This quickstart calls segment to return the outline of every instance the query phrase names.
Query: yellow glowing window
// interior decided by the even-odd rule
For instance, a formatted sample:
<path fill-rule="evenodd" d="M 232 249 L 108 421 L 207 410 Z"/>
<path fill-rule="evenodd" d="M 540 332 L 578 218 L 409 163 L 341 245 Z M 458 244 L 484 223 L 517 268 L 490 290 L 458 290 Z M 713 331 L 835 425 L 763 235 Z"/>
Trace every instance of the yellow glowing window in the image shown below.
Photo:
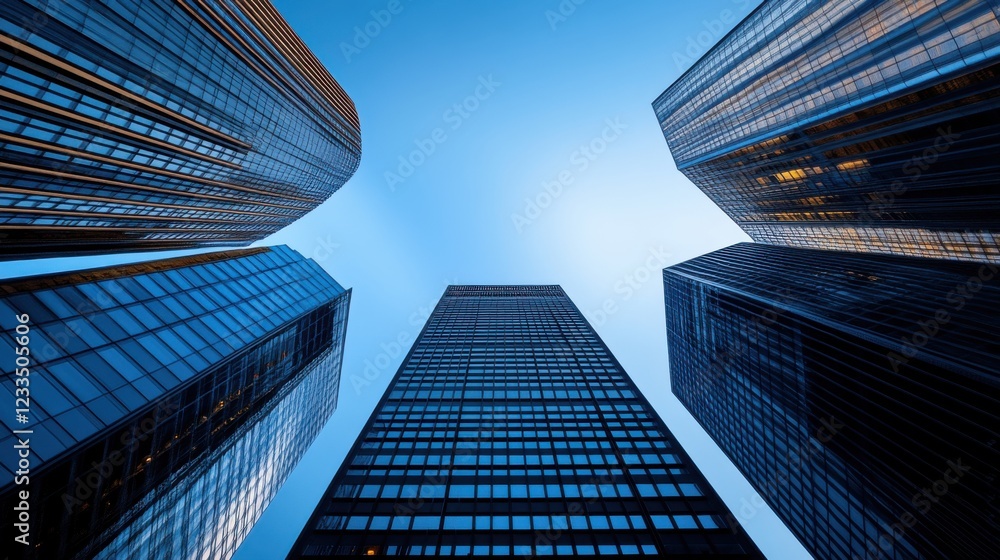
<path fill-rule="evenodd" d="M 837 169 L 841 171 L 848 171 L 863 168 L 869 165 L 868 161 L 865 158 L 860 160 L 850 161 L 840 163 L 836 165 Z"/>
<path fill-rule="evenodd" d="M 779 221 L 803 221 L 811 219 L 812 215 L 809 213 L 800 213 L 780 212 L 773 215 Z"/>
<path fill-rule="evenodd" d="M 805 170 L 801 169 L 795 169 L 775 174 L 776 179 L 780 182 L 785 182 L 804 179 L 806 176 Z"/>

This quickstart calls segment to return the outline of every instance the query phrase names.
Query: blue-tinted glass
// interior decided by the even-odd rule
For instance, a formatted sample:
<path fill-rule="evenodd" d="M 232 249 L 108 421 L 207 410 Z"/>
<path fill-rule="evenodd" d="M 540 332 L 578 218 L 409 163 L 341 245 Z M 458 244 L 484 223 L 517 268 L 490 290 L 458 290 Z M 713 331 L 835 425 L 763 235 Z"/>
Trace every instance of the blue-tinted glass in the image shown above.
<path fill-rule="evenodd" d="M 125 305 L 136 302 L 137 298 L 126 288 L 130 283 L 124 279 L 118 279 L 99 282 L 98 285 L 120 305 Z"/>
<path fill-rule="evenodd" d="M 98 354 L 118 373 L 128 380 L 134 381 L 145 374 L 129 359 L 125 355 L 120 349 L 114 346 L 108 346 L 98 350 Z"/>
<path fill-rule="evenodd" d="M 51 375 L 67 388 L 74 397 L 82 402 L 86 402 L 95 398 L 101 394 L 101 390 L 94 384 L 90 380 L 90 376 L 82 372 L 73 361 L 63 361 L 55 364 L 48 364 L 46 367 Z"/>
<path fill-rule="evenodd" d="M 136 341 L 155 358 L 158 360 L 161 365 L 165 365 L 170 364 L 177 360 L 177 355 L 170 351 L 166 345 L 156 336 L 152 334 L 136 337 Z"/>
<path fill-rule="evenodd" d="M 412 530 L 437 530 L 440 523 L 440 517 L 422 516 L 418 516 L 413 518 Z"/>
<path fill-rule="evenodd" d="M 128 338 L 128 333 L 117 324 L 112 317 L 106 314 L 94 314 L 90 316 L 90 323 L 105 336 L 110 340 L 116 341 Z"/>
<path fill-rule="evenodd" d="M 145 331 L 147 327 L 143 326 L 124 309 L 120 308 L 116 309 L 112 309 L 107 311 L 108 316 L 119 326 L 123 329 L 130 335 L 135 335 Z"/>
<path fill-rule="evenodd" d="M 74 408 L 63 413 L 55 417 L 56 422 L 73 437 L 79 441 L 89 436 L 97 431 L 97 425 L 93 422 L 78 408 Z"/>
<path fill-rule="evenodd" d="M 651 518 L 654 527 L 658 529 L 672 529 L 674 526 L 669 515 L 652 515 Z"/>
<path fill-rule="evenodd" d="M 120 417 L 126 411 L 119 404 L 107 396 L 102 396 L 86 404 L 87 407 L 96 417 L 105 422 L 109 423 Z"/>
<path fill-rule="evenodd" d="M 63 392 L 59 389 L 50 381 L 46 371 L 40 369 L 31 379 L 31 393 L 34 397 L 35 404 L 43 408 L 49 415 L 54 416 L 66 411 L 71 405 L 69 400 L 63 396 Z"/>
<path fill-rule="evenodd" d="M 694 517 L 689 515 L 676 515 L 672 517 L 678 529 L 692 529 L 697 528 Z"/>
<path fill-rule="evenodd" d="M 48 309 L 60 317 L 67 317 L 75 314 L 75 310 L 56 293 L 51 290 L 41 290 L 34 294 Z"/>

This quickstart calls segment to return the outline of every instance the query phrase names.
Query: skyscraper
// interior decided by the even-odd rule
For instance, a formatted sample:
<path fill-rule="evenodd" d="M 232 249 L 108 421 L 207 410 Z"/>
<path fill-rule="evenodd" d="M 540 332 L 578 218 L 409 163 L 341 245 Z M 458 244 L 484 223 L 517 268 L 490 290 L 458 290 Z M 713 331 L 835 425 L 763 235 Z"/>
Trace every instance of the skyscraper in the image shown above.
<path fill-rule="evenodd" d="M 756 241 L 779 245 L 994 262 L 1000 262 L 1000 198 L 996 186 L 1000 163 L 997 157 L 1000 114 L 1000 4 L 996 1 L 929 0 L 925 2 L 812 0 L 766 0 L 655 100 L 653 106 L 677 167 Z"/>
<path fill-rule="evenodd" d="M 15 386 L 28 388 L 16 417 L 4 417 L 7 427 L 29 433 L 5 433 L 0 444 L 7 450 L 25 448 L 27 467 L 4 460 L 0 503 L 5 531 L 23 540 L 5 548 L 12 556 L 46 560 L 56 558 L 229 558 L 336 407 L 350 294 L 313 262 L 282 246 L 230 251 L 10 281 L 0 286 L 0 325 L 20 337 L 4 337 L 0 347 L 11 356 L 21 355 L 14 346 L 31 350 L 15 372 L 5 366 L 4 396 L 13 404 Z M 27 509 L 25 526 L 15 526 L 22 500 Z"/>
<path fill-rule="evenodd" d="M 318 206 L 347 181 L 359 164 L 361 147 L 359 123 L 354 104 L 267 0 L 152 0 L 140 2 L 94 1 L 12 0 L 5 2 L 0 21 L 0 259 L 213 246 L 243 246 L 274 232 Z"/>
<path fill-rule="evenodd" d="M 1000 551 L 1000 377 L 996 371 L 1000 356 L 1000 268 L 992 264 L 792 248 L 744 242 L 664 269 L 671 389 L 814 557 L 875 559 L 996 558 Z"/>
<path fill-rule="evenodd" d="M 661 555 L 683 558 L 712 553 L 726 558 L 760 558 L 760 553 L 745 534 L 735 534 L 727 525 L 728 510 L 586 320 L 559 286 L 452 286 L 447 289 L 294 546 L 289 558 L 319 558 L 353 554 L 435 556 Z"/>

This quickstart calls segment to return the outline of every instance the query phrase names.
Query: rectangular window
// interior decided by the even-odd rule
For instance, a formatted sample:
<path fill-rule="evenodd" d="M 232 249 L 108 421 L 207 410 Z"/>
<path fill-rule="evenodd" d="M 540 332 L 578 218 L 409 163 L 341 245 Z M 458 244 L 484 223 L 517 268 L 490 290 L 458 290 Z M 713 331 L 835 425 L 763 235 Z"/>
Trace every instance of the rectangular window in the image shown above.
<path fill-rule="evenodd" d="M 441 518 L 436 516 L 417 516 L 413 518 L 412 530 L 439 530 Z"/>
<path fill-rule="evenodd" d="M 470 516 L 444 516 L 444 529 L 446 530 L 450 529 L 457 530 L 469 530 L 473 528 L 473 518 Z"/>

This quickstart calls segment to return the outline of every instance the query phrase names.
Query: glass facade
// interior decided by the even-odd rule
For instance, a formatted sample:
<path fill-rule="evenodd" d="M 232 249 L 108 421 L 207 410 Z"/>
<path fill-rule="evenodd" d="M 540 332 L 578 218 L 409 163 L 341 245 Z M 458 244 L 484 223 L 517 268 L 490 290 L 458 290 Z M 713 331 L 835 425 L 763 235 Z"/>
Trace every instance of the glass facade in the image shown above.
<path fill-rule="evenodd" d="M 15 332 L 17 316 L 27 313 L 32 361 L 29 375 L 31 403 L 28 421 L 20 425 L 5 417 L 8 429 L 0 444 L 10 450 L 18 442 L 11 430 L 32 429 L 30 484 L 16 484 L 11 462 L 2 464 L 5 481 L 0 494 L 5 531 L 11 531 L 15 492 L 30 491 L 32 547 L 18 548 L 13 552 L 36 559 L 105 557 L 224 558 L 231 555 L 336 406 L 350 294 L 314 263 L 284 246 L 223 252 L 10 281 L 0 286 L 0 322 L 6 332 Z M 10 365 L 1 392 L 14 403 L 15 373 Z M 5 337 L 0 345 L 14 356 L 14 337 Z"/>
<path fill-rule="evenodd" d="M 242 246 L 271 234 L 319 205 L 348 180 L 359 164 L 361 147 L 359 122 L 352 101 L 266 0 L 101 0 L 82 2 L 47 0 L 9 0 L 0 16 L 0 259 L 213 246 Z"/>
<path fill-rule="evenodd" d="M 997 0 L 863 1 L 817 0 L 767 0 L 654 101 L 653 106 L 677 167 L 757 241 L 781 245 L 992 262 L 1000 262 L 1000 197 L 995 189 L 1000 163 L 995 156 L 1000 125 L 1000 5 Z"/>
<path fill-rule="evenodd" d="M 815 558 L 893 559 L 996 558 L 1000 550 L 1000 453 L 996 432 L 1000 422 L 1000 344 L 995 333 L 1000 332 L 1000 269 L 996 265 L 943 260 L 794 248 L 759 244 L 738 244 L 664 269 L 664 278 L 671 387 L 676 395 Z"/>
<path fill-rule="evenodd" d="M 730 530 L 728 510 L 586 320 L 559 286 L 450 286 L 445 293 L 290 553 L 289 558 L 326 558 L 341 555 L 369 555 L 535 557 L 578 555 L 762 558 L 747 535 Z"/>

